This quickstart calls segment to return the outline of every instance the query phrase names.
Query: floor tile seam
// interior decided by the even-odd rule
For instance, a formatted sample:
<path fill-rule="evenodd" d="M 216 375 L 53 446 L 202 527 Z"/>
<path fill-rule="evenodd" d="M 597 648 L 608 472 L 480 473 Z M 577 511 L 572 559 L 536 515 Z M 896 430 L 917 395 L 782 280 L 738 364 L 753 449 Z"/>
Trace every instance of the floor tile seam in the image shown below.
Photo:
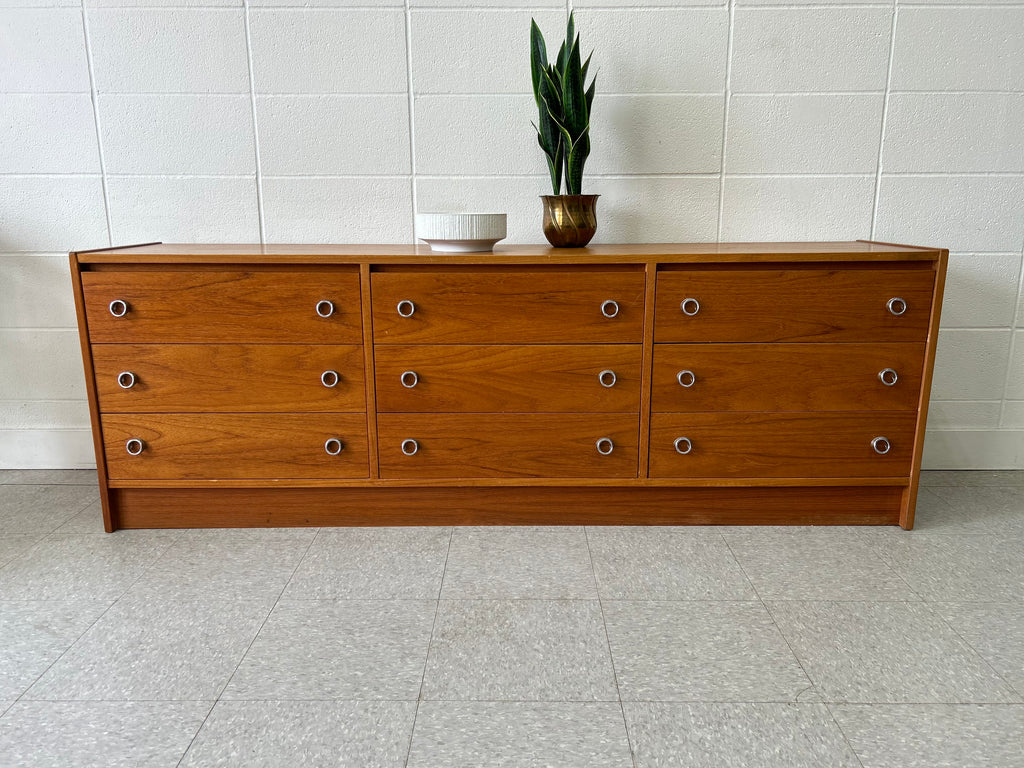
<path fill-rule="evenodd" d="M 441 604 L 441 595 L 443 591 L 446 573 L 456 526 L 452 526 L 449 531 L 449 538 L 440 581 L 438 587 L 434 613 L 424 658 L 422 674 L 408 737 L 408 746 L 403 766 L 407 767 L 411 759 L 412 750 L 419 711 L 423 696 L 429 660 Z"/>
<path fill-rule="evenodd" d="M 633 768 L 637 768 L 638 764 L 629 727 L 618 679 L 618 675 L 611 647 L 611 642 L 599 584 L 597 579 L 596 568 L 590 543 L 588 529 L 584 526 L 583 531 L 598 601 L 598 605 L 605 636 L 609 662 L 611 669 L 628 749 Z"/>
<path fill-rule="evenodd" d="M 54 535 L 65 525 L 69 523 L 73 519 L 98 501 L 98 499 L 92 499 L 70 514 L 54 527 L 45 534 L 44 539 Z M 67 487 L 87 487 L 85 486 L 64 486 L 51 484 L 44 487 L 54 488 Z M 77 534 L 81 536 L 86 534 Z"/>
<path fill-rule="evenodd" d="M 45 698 L 4 699 L 13 703 L 38 704 L 127 704 L 138 703 L 157 704 L 161 703 L 174 704 L 188 703 L 213 705 L 218 704 L 265 703 L 317 703 L 326 704 L 337 703 L 354 704 L 401 703 L 412 704 L 417 701 L 432 704 L 506 704 L 592 705 L 641 704 L 672 704 L 729 706 L 736 705 L 760 705 L 810 707 L 821 705 L 837 706 L 934 707 L 956 707 L 961 708 L 992 707 L 1024 709 L 1024 701 L 952 701 L 930 700 L 900 701 L 870 701 L 843 699 L 825 699 L 809 701 L 795 701 L 788 699 L 720 699 L 698 698 L 691 699 L 625 698 L 620 701 L 615 699 L 543 699 L 509 698 L 476 699 L 462 698 L 353 698 L 349 697 L 331 698 L 316 697 L 310 698 L 222 698 L 218 700 L 189 698 Z"/>
<path fill-rule="evenodd" d="M 821 702 L 829 717 L 841 735 L 845 744 L 846 744 L 854 758 L 862 768 L 866 768 L 860 754 L 853 745 L 848 735 L 839 722 L 834 713 L 830 702 Z"/>
<path fill-rule="evenodd" d="M 942 613 L 937 610 L 935 605 L 925 602 L 926 609 L 955 635 L 966 647 L 972 651 L 980 662 L 995 675 L 997 679 L 1003 683 L 1009 691 L 1022 698 L 1020 703 L 1024 704 L 1024 692 L 1020 691 L 993 666 L 982 652 L 966 639 L 954 625 Z M 947 601 L 935 601 L 939 602 L 949 602 Z"/>
<path fill-rule="evenodd" d="M 273 608 L 275 609 L 287 592 L 293 581 L 296 573 L 305 561 L 309 552 L 317 541 L 320 540 L 322 528 L 318 527 L 308 543 L 302 554 L 299 558 L 289 577 L 285 582 L 281 591 L 275 601 Z"/>
<path fill-rule="evenodd" d="M 179 758 L 176 764 L 176 768 L 180 766 L 193 746 L 200 733 L 205 726 L 228 686 L 235 675 L 279 603 L 281 598 L 294 576 L 299 566 L 304 559 L 310 548 L 319 536 L 320 530 L 319 527 L 316 532 L 307 543 L 302 555 L 297 561 L 289 577 L 284 583 L 276 598 L 270 606 L 259 626 L 247 645 L 244 652 L 240 656 L 231 674 L 227 676 L 205 716 L 193 734 L 188 745 Z"/>

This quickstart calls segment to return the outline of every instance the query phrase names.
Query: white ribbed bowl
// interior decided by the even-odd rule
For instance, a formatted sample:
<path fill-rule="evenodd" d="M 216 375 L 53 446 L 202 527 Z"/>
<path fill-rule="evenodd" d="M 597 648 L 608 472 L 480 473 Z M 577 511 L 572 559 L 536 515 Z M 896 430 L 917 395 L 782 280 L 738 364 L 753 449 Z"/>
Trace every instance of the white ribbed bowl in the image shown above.
<path fill-rule="evenodd" d="M 429 243 L 432 250 L 442 252 L 473 252 L 490 251 L 496 243 L 506 237 L 506 214 L 456 213 L 417 213 L 415 219 L 417 237 Z"/>

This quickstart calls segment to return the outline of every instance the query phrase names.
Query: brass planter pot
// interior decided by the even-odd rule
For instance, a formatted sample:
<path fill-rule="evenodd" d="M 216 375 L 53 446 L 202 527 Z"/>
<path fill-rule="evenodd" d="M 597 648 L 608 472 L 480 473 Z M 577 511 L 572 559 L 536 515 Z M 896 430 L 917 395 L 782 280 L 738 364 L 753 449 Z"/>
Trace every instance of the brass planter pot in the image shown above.
<path fill-rule="evenodd" d="M 597 226 L 596 213 L 596 203 L 599 195 L 541 195 L 544 206 L 543 229 L 544 235 L 552 246 L 569 248 L 586 246 L 595 234 Z"/>

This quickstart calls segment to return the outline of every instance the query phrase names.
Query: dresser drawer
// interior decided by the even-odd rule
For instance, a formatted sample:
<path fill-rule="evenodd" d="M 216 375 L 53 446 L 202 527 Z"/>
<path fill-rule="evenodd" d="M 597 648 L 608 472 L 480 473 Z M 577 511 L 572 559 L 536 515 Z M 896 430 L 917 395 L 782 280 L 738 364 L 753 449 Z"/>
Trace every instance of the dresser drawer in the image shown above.
<path fill-rule="evenodd" d="M 934 275 L 929 269 L 724 269 L 664 271 L 658 274 L 654 339 L 658 342 L 873 341 L 925 341 L 928 326 Z"/>
<path fill-rule="evenodd" d="M 101 412 L 217 412 L 363 411 L 365 407 L 364 357 L 362 346 L 310 345 L 97 344 L 91 349 Z"/>
<path fill-rule="evenodd" d="M 640 345 L 545 345 L 523 346 L 445 345 L 380 345 L 375 350 L 377 408 L 385 412 L 637 412 L 640 408 L 640 376 L 642 349 Z"/>
<path fill-rule="evenodd" d="M 109 478 L 116 480 L 170 479 L 344 478 L 367 478 L 369 474 L 366 416 L 361 414 L 282 414 L 268 415 L 246 414 L 107 414 L 101 420 Z M 136 455 L 129 454 L 127 442 L 133 439 L 143 441 L 130 447 L 141 452 Z M 331 438 L 341 441 L 340 451 L 333 456 L 326 451 L 338 449 L 338 444 L 325 445 Z"/>
<path fill-rule="evenodd" d="M 83 272 L 82 280 L 89 335 L 93 343 L 177 342 L 182 343 L 282 343 L 349 344 L 362 342 L 358 271 L 352 270 L 280 271 L 113 271 Z"/>
<path fill-rule="evenodd" d="M 910 471 L 916 413 L 835 413 L 829 414 L 743 413 L 727 414 L 705 413 L 669 413 L 652 415 L 650 443 L 650 477 L 655 478 L 709 477 L 852 477 L 892 477 L 905 475 Z M 881 456 L 872 445 L 878 436 L 888 439 L 889 451 Z"/>
<path fill-rule="evenodd" d="M 552 343 L 641 343 L 645 277 L 641 271 L 526 271 L 448 272 L 433 270 L 429 272 L 383 272 L 372 275 L 373 335 L 377 343 L 470 343 L 493 344 Z"/>
<path fill-rule="evenodd" d="M 522 414 L 379 414 L 378 419 L 378 449 L 381 478 L 607 477 L 632 478 L 637 476 L 638 446 L 638 414 L 570 414 L 544 415 Z M 605 438 L 611 441 L 600 446 L 606 455 L 599 452 L 598 441 Z"/>
<path fill-rule="evenodd" d="M 654 347 L 652 383 L 652 411 L 892 411 L 917 410 L 925 352 L 924 344 L 901 343 L 799 344 L 781 343 L 777 344 L 659 344 Z"/>

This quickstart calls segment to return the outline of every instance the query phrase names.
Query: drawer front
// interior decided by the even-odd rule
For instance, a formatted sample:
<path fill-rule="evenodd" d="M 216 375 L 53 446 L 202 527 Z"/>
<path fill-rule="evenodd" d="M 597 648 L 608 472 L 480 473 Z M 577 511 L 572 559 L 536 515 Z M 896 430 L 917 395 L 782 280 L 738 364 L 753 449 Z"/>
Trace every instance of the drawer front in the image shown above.
<path fill-rule="evenodd" d="M 372 275 L 373 335 L 377 343 L 470 343 L 493 344 L 551 343 L 641 343 L 642 335 L 645 274 L 637 271 L 519 272 L 430 272 L 383 272 Z"/>
<path fill-rule="evenodd" d="M 637 414 L 559 414 L 555 415 L 457 414 L 379 414 L 378 419 L 378 451 L 381 478 L 483 478 L 506 477 L 518 478 L 599 477 L 633 478 L 637 476 L 639 419 Z M 609 438 L 612 445 L 602 444 L 608 455 L 601 454 L 596 443 L 603 438 Z"/>
<path fill-rule="evenodd" d="M 370 475 L 365 414 L 284 414 L 266 415 L 244 414 L 108 414 L 101 419 L 109 477 L 114 480 L 312 478 L 366 478 Z M 133 438 L 143 441 L 141 454 L 130 455 L 125 444 Z M 333 438 L 344 442 L 336 456 L 326 452 L 325 443 Z"/>
<path fill-rule="evenodd" d="M 923 269 L 798 269 L 774 270 L 722 269 L 667 271 L 658 274 L 654 339 L 658 342 L 871 341 L 924 341 L 927 336 L 934 272 Z M 906 304 L 902 314 L 893 314 L 888 305 L 891 299 L 900 299 Z M 903 306 L 896 302 L 893 307 L 897 312 Z"/>
<path fill-rule="evenodd" d="M 916 413 L 863 413 L 809 414 L 762 413 L 748 414 L 670 413 L 652 415 L 650 447 L 650 476 L 660 478 L 713 477 L 788 477 L 896 477 L 910 473 Z M 880 456 L 871 445 L 876 436 L 888 438 L 889 452 Z"/>
<path fill-rule="evenodd" d="M 356 345 L 174 345 L 98 344 L 91 347 L 101 412 L 174 412 L 192 411 L 215 412 L 364 411 L 365 391 L 363 347 Z"/>
<path fill-rule="evenodd" d="M 683 412 L 716 411 L 884 411 L 917 410 L 925 350 L 924 344 L 900 343 L 859 344 L 781 344 L 659 344 L 654 347 L 652 383 L 652 410 Z"/>
<path fill-rule="evenodd" d="M 638 412 L 640 408 L 640 376 L 642 349 L 640 345 L 545 345 L 523 346 L 435 345 L 379 345 L 375 351 L 377 410 L 388 412 Z"/>
<path fill-rule="evenodd" d="M 358 271 L 315 271 L 303 272 L 269 271 L 216 271 L 106 271 L 82 273 L 82 278 L 90 340 L 94 343 L 137 343 L 141 342 L 188 343 L 285 343 L 350 344 L 362 342 Z M 126 310 L 120 318 L 112 314 L 110 304 L 117 301 L 126 303 Z M 320 317 L 318 307 L 328 317 Z"/>

